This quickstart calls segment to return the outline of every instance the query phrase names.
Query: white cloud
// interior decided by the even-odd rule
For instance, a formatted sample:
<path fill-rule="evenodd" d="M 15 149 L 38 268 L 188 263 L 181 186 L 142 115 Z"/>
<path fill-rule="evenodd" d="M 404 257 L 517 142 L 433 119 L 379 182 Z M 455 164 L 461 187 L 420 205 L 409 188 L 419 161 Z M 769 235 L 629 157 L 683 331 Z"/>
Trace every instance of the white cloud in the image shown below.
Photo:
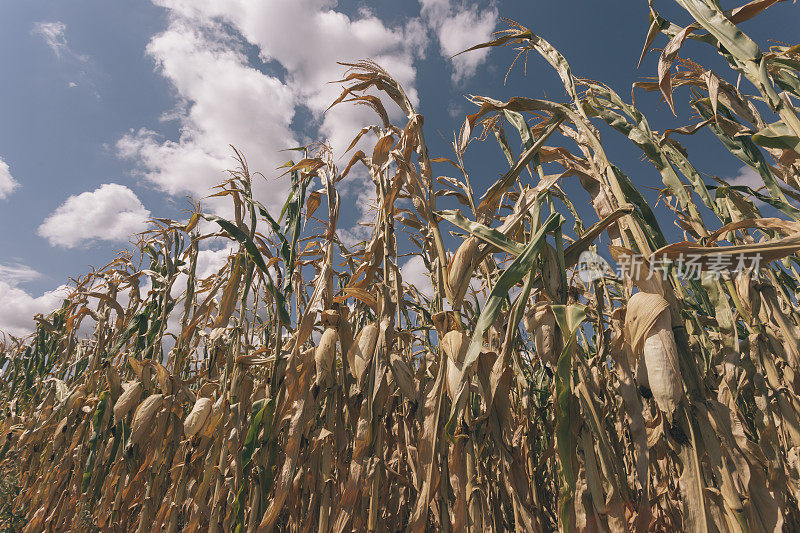
<path fill-rule="evenodd" d="M 81 244 L 98 240 L 111 241 L 127 241 L 135 233 L 143 231 L 147 228 L 150 213 L 142 204 L 136 195 L 128 188 L 118 184 L 111 183 L 102 185 L 96 190 L 75 196 L 71 196 L 49 216 L 44 221 L 36 232 L 41 236 L 47 238 L 51 245 L 72 248 Z"/>
<path fill-rule="evenodd" d="M 763 179 L 755 170 L 748 166 L 742 166 L 739 170 L 736 176 L 727 180 L 729 185 L 738 185 L 747 186 L 756 191 L 766 186 Z M 758 208 L 768 205 L 764 202 L 754 197 L 749 197 Z"/>
<path fill-rule="evenodd" d="M 66 38 L 66 25 L 59 20 L 54 22 L 35 22 L 33 28 L 33 33 L 42 37 L 45 42 L 51 49 L 58 59 L 69 58 L 82 62 L 88 61 L 88 56 L 75 53 L 70 47 Z"/>
<path fill-rule="evenodd" d="M 422 7 L 422 14 L 430 27 L 436 31 L 439 41 L 441 54 L 446 59 L 476 44 L 490 40 L 491 36 L 497 25 L 498 12 L 494 4 L 482 10 L 474 5 L 469 7 L 463 3 L 452 2 L 448 0 L 420 0 Z M 457 56 L 452 59 L 453 67 L 452 80 L 457 83 L 462 81 L 474 75 L 478 66 L 484 62 L 488 53 L 488 49 L 482 49 Z"/>
<path fill-rule="evenodd" d="M 32 332 L 35 326 L 34 315 L 39 314 L 48 314 L 61 305 L 63 298 L 69 294 L 69 288 L 63 284 L 54 290 L 46 292 L 40 296 L 35 297 L 19 287 L 19 285 L 41 278 L 41 274 L 28 266 L 18 263 L 13 264 L 0 264 L 0 319 L 0 332 L 19 337 L 24 336 Z"/>
<path fill-rule="evenodd" d="M 0 308 L 0 331 L 18 337 L 24 336 L 32 332 L 35 326 L 34 315 L 39 314 L 47 314 L 59 307 L 69 292 L 68 287 L 63 285 L 52 291 L 48 291 L 37 297 L 32 296 L 27 292 L 4 280 L 0 280 L 0 301 L 4 302 Z"/>
<path fill-rule="evenodd" d="M 434 292 L 429 273 L 421 257 L 419 256 L 412 256 L 401 268 L 401 273 L 404 283 L 415 286 L 422 294 L 429 298 L 433 298 Z"/>
<path fill-rule="evenodd" d="M 205 279 L 217 273 L 228 261 L 230 255 L 235 252 L 237 245 L 227 240 L 224 247 L 218 250 L 206 249 L 198 251 L 197 262 L 195 273 L 197 279 Z M 177 336 L 180 332 L 181 317 L 184 310 L 184 304 L 179 302 L 168 316 L 165 332 Z M 181 272 L 173 283 L 170 293 L 172 298 L 179 299 L 183 296 L 187 286 L 188 277 L 186 273 Z M 165 335 L 163 348 L 165 355 L 174 347 L 174 339 Z M 149 290 L 151 283 L 148 277 L 145 290 Z M 222 295 L 220 290 L 215 298 L 218 302 Z M 188 272 L 189 264 L 185 267 Z"/>
<path fill-rule="evenodd" d="M 414 59 L 422 54 L 426 39 L 424 27 L 416 18 L 399 27 L 389 27 L 365 9 L 352 18 L 334 9 L 335 3 L 328 0 L 283 0 L 268 2 L 252 2 L 244 0 L 153 0 L 170 12 L 169 28 L 152 39 L 147 50 L 176 91 L 179 101 L 170 117 L 181 121 L 180 139 L 168 140 L 149 130 L 132 131 L 116 144 L 120 155 L 136 160 L 144 177 L 171 195 L 190 194 L 200 198 L 224 178 L 223 171 L 234 166 L 228 144 L 238 147 L 248 159 L 250 170 L 263 172 L 266 177 L 254 191 L 258 199 L 272 209 L 281 206 L 288 191 L 288 176 L 277 180 L 277 167 L 296 155 L 278 152 L 299 145 L 298 137 L 327 138 L 338 157 L 361 126 L 377 122 L 375 115 L 365 108 L 345 104 L 324 112 L 341 90 L 341 85 L 329 83 L 341 78 L 345 69 L 336 62 L 372 58 L 403 83 L 411 100 L 416 103 Z M 301 135 L 292 130 L 292 121 L 299 106 L 307 107 L 315 123 L 302 125 Z M 256 64 L 246 51 L 256 49 L 262 64 Z M 398 115 L 395 104 L 387 105 L 388 112 Z M 213 210 L 229 201 L 210 202 Z M 264 71 L 280 73 L 271 76 Z"/>
<path fill-rule="evenodd" d="M 741 185 L 750 187 L 755 190 L 765 186 L 763 179 L 755 170 L 748 166 L 742 166 L 739 170 L 736 176 L 728 180 L 729 185 Z"/>
<path fill-rule="evenodd" d="M 210 189 L 225 178 L 224 171 L 235 166 L 230 145 L 236 146 L 247 157 L 250 169 L 264 172 L 270 182 L 268 186 L 261 180 L 257 181 L 257 190 L 268 205 L 276 206 L 287 190 L 286 179 L 274 184 L 272 171 L 289 157 L 277 151 L 297 145 L 289 126 L 294 114 L 294 95 L 278 79 L 264 74 L 249 65 L 246 55 L 220 25 L 200 26 L 182 18 L 174 18 L 166 31 L 152 39 L 147 48 L 148 52 L 156 61 L 163 76 L 172 83 L 180 100 L 175 115 L 181 122 L 181 135 L 178 141 L 164 140 L 157 133 L 146 130 L 131 132 L 116 143 L 121 156 L 137 160 L 146 179 L 171 195 L 190 194 L 199 199 L 209 194 Z"/>
<path fill-rule="evenodd" d="M 60 57 L 63 51 L 68 49 L 68 45 L 65 37 L 66 25 L 62 22 L 56 21 L 54 22 L 36 22 L 33 28 L 33 32 L 41 36 L 57 57 Z"/>
<path fill-rule="evenodd" d="M 28 282 L 40 278 L 41 274 L 33 269 L 25 265 L 18 263 L 6 265 L 0 263 L 0 282 L 4 282 L 12 286 Z"/>
<path fill-rule="evenodd" d="M 228 241 L 223 248 L 218 250 L 208 249 L 198 251 L 195 275 L 197 279 L 205 279 L 217 273 L 227 263 L 229 256 L 236 250 L 236 245 L 232 242 Z M 173 298 L 179 298 L 186 289 L 187 281 L 187 274 L 181 273 L 177 276 L 170 293 Z M 189 266 L 188 263 L 185 268 L 188 270 Z M 176 317 L 179 313 L 173 312 Z"/>
<path fill-rule="evenodd" d="M 374 231 L 370 225 L 374 224 L 377 207 L 377 197 L 375 185 L 371 180 L 366 169 L 360 166 L 354 166 L 348 175 L 348 179 L 343 182 L 339 192 L 344 196 L 356 196 L 354 209 L 358 214 L 355 225 L 348 229 L 338 228 L 338 234 L 344 244 L 349 247 L 354 247 L 358 242 L 370 239 Z"/>
<path fill-rule="evenodd" d="M 239 246 L 232 242 L 228 242 L 224 247 L 218 250 L 208 249 L 199 251 L 197 261 L 196 274 L 198 279 L 204 279 L 217 273 L 228 261 L 230 255 L 234 253 Z"/>
<path fill-rule="evenodd" d="M 216 21 L 223 21 L 231 25 L 250 43 L 257 46 L 263 61 L 277 61 L 287 72 L 286 82 L 314 112 L 325 110 L 340 90 L 339 86 L 328 83 L 339 78 L 344 69 L 335 62 L 372 58 L 410 89 L 410 98 L 416 99 L 412 85 L 415 75 L 413 60 L 425 43 L 424 30 L 417 20 L 411 19 L 404 27 L 390 28 L 368 11 L 362 11 L 355 19 L 331 8 L 337 3 L 327 0 L 277 0 L 269 2 L 253 2 L 245 0 L 231 0 L 198 2 L 194 0 L 155 0 L 190 24 L 207 26 Z"/>
<path fill-rule="evenodd" d="M 8 164 L 0 157 L 0 199 L 6 199 L 20 184 L 12 177 Z"/>

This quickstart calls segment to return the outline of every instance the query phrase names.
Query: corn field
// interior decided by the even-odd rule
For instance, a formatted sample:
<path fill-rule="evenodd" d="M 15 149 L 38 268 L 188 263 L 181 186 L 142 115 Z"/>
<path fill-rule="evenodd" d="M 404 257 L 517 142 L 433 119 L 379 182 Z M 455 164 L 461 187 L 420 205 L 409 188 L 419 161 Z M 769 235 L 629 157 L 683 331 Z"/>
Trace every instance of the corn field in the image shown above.
<path fill-rule="evenodd" d="M 514 22 L 478 48 L 497 47 L 510 65 L 538 54 L 553 67 L 567 94 L 561 102 L 519 97 L 502 101 L 479 95 L 445 157 L 429 154 L 421 116 L 392 76 L 370 60 L 351 63 L 334 106 L 365 105 L 375 111 L 376 124 L 357 133 L 342 169 L 324 143 L 303 147 L 294 161 L 267 178 L 249 170 L 244 155 L 235 151 L 236 167 L 214 193 L 232 205 L 230 219 L 205 213 L 197 203 L 187 223 L 158 218 L 130 252 L 74 281 L 71 294 L 50 316 L 36 316 L 36 333 L 25 339 L 6 337 L 0 346 L 0 525 L 9 531 L 654 531 L 800 531 L 800 233 L 800 47 L 775 43 L 764 51 L 736 26 L 779 2 L 758 0 L 726 12 L 713 0 L 675 0 L 694 21 L 684 28 L 663 18 L 651 2 L 642 60 L 662 41 L 656 76 L 635 84 L 634 90 L 659 92 L 670 109 L 686 106 L 695 121 L 677 129 L 656 132 L 635 104 L 600 82 L 577 77 L 562 54 L 540 36 Z M 377 192 L 369 238 L 354 246 L 344 243 L 336 229 L 342 202 L 336 186 L 354 169 L 367 172 Z M 675 137 L 708 134 L 764 180 L 760 189 L 705 178 Z M 674 217 L 657 217 L 636 184 L 604 152 L 601 135 L 627 137 L 662 176 L 659 200 Z M 497 143 L 497 181 L 476 196 L 463 156 L 476 143 Z M 291 192 L 281 212 L 272 214 L 252 194 L 252 183 L 285 174 L 291 177 Z M 687 39 L 716 48 L 731 70 L 716 73 L 678 54 Z M 209 242 L 227 242 L 232 251 L 222 269 L 207 278 L 197 274 L 198 256 Z M 432 293 L 403 280 L 400 266 L 409 256 L 419 258 L 429 273 Z M 588 280 L 578 274 L 587 252 L 614 259 L 616 269 Z M 561 186 L 578 182 L 591 199 L 592 220 L 585 220 Z M 760 268 L 711 268 L 741 255 L 760 258 Z M 695 256 L 700 276 L 687 276 L 675 265 L 685 254 Z M 686 240 L 669 244 L 660 226 L 676 223 Z M 405 118 L 395 125 L 383 103 L 398 106 Z M 637 259 L 644 266 L 665 265 L 658 276 L 632 266 Z M 353 150 L 371 138 L 372 153 Z M 437 176 L 433 164 L 454 176 Z"/>

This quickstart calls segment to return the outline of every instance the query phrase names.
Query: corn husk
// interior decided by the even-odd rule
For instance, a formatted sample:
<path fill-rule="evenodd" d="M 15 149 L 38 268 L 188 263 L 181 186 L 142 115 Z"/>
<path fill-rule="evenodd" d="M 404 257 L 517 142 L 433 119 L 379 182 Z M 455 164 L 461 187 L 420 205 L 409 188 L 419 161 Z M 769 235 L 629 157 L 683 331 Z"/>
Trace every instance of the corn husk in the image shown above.
<path fill-rule="evenodd" d="M 560 301 L 563 286 L 561 271 L 559 267 L 557 253 L 554 247 L 546 242 L 542 249 L 542 279 L 545 291 L 550 299 L 555 302 Z"/>
<path fill-rule="evenodd" d="M 131 444 L 138 444 L 153 431 L 153 421 L 163 405 L 164 401 L 164 394 L 153 394 L 145 399 L 136 410 L 131 425 L 131 429 L 130 440 Z"/>
<path fill-rule="evenodd" d="M 465 357 L 469 344 L 469 339 L 464 332 L 457 330 L 451 330 L 442 337 L 441 346 L 446 356 L 447 371 L 446 375 L 447 379 L 447 390 L 451 397 L 454 398 L 459 388 L 463 378 L 463 365 Z"/>
<path fill-rule="evenodd" d="M 222 417 L 224 405 L 225 405 L 224 396 L 221 395 L 214 403 L 212 406 L 211 411 L 200 433 L 204 437 L 210 437 L 213 433 Z"/>
<path fill-rule="evenodd" d="M 347 359 L 350 370 L 357 383 L 360 383 L 368 364 L 374 353 L 377 343 L 379 330 L 377 324 L 368 324 L 360 331 L 347 354 Z"/>
<path fill-rule="evenodd" d="M 339 318 L 337 328 L 339 339 L 341 353 L 346 355 L 352 346 L 353 340 L 353 330 L 349 318 L 349 309 L 345 306 L 341 306 L 338 308 Z"/>
<path fill-rule="evenodd" d="M 526 330 L 534 335 L 534 347 L 537 354 L 543 363 L 554 364 L 556 357 L 556 322 L 555 316 L 550 308 L 548 304 L 540 304 L 530 309 L 523 319 Z"/>
<path fill-rule="evenodd" d="M 625 335 L 634 353 L 638 355 L 642 353 L 643 344 L 645 339 L 661 313 L 668 309 L 669 304 L 664 298 L 657 294 L 641 292 L 638 292 L 631 297 L 628 302 L 625 318 Z"/>
<path fill-rule="evenodd" d="M 83 407 L 84 400 L 86 399 L 86 388 L 84 385 L 80 385 L 69 395 L 65 401 L 65 412 L 68 414 L 74 414 Z"/>
<path fill-rule="evenodd" d="M 685 395 L 681 381 L 681 373 L 678 360 L 677 348 L 671 328 L 670 316 L 668 311 L 663 311 L 657 319 L 645 340 L 643 349 L 647 372 L 649 386 L 655 400 L 661 410 L 671 419 L 672 414 Z"/>
<path fill-rule="evenodd" d="M 54 433 L 53 445 L 53 449 L 56 450 L 63 444 L 66 438 L 66 435 L 68 418 L 64 416 L 59 423 Z"/>
<path fill-rule="evenodd" d="M 736 275 L 734 282 L 739 302 L 742 308 L 741 310 L 746 316 L 755 317 L 759 315 L 761 304 L 761 299 L 757 290 L 755 289 L 751 273 L 747 271 L 742 271 Z"/>
<path fill-rule="evenodd" d="M 121 395 L 123 391 L 121 384 L 121 378 L 117 369 L 114 366 L 110 365 L 106 368 L 106 375 L 109 385 L 110 392 L 112 401 L 116 401 Z"/>
<path fill-rule="evenodd" d="M 113 410 L 115 423 L 121 422 L 126 415 L 134 408 L 138 405 L 141 399 L 143 389 L 142 384 L 139 380 L 135 382 L 129 382 L 123 385 L 124 392 L 120 396 L 114 406 Z"/>
<path fill-rule="evenodd" d="M 391 370 L 394 381 L 403 395 L 409 399 L 415 401 L 418 399 L 418 395 L 414 379 L 414 375 L 410 367 L 397 351 L 391 351 L 389 359 L 389 366 Z"/>
<path fill-rule="evenodd" d="M 457 308 L 463 298 L 469 286 L 472 275 L 474 258 L 479 242 L 476 237 L 472 236 L 464 241 L 455 252 L 448 266 L 448 283 L 453 296 L 453 301 Z"/>
<path fill-rule="evenodd" d="M 316 376 L 315 381 L 318 386 L 324 386 L 329 389 L 333 384 L 332 370 L 336 354 L 336 345 L 338 341 L 338 334 L 336 328 L 340 316 L 334 311 L 324 311 L 322 318 L 322 322 L 325 327 L 322 336 L 314 354 L 316 370 Z"/>
<path fill-rule="evenodd" d="M 654 399 L 660 410 L 664 412 L 667 418 L 671 422 L 673 413 L 684 396 L 677 349 L 671 327 L 671 321 L 668 303 L 664 298 L 656 294 L 639 292 L 633 295 L 628 303 L 625 326 L 626 338 L 635 353 L 643 356 L 643 361 L 646 368 L 647 381 Z"/>
<path fill-rule="evenodd" d="M 184 421 L 183 427 L 184 429 L 184 434 L 186 438 L 192 438 L 202 427 L 211 412 L 213 404 L 213 399 L 206 397 L 202 397 L 197 399 L 192 409 Z"/>

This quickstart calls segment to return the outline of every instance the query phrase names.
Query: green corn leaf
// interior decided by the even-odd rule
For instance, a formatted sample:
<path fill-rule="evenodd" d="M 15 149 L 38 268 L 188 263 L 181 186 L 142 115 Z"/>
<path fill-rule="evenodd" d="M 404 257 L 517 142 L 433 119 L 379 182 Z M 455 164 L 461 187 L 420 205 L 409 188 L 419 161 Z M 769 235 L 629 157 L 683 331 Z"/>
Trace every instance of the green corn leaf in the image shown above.
<path fill-rule="evenodd" d="M 237 226 L 229 221 L 214 215 L 200 214 L 203 218 L 211 222 L 215 222 L 230 235 L 243 245 L 251 259 L 259 269 L 264 273 L 268 289 L 275 299 L 277 307 L 278 316 L 282 323 L 286 324 L 290 324 L 290 318 L 286 308 L 286 303 L 284 294 L 275 287 L 271 276 L 261 254 L 253 240 Z"/>
<path fill-rule="evenodd" d="M 448 423 L 448 434 L 452 435 L 458 415 L 466 398 L 466 389 L 471 368 L 477 359 L 483 346 L 483 336 L 494 321 L 501 309 L 503 303 L 507 301 L 509 290 L 533 270 L 547 234 L 562 225 L 565 220 L 561 215 L 554 213 L 546 220 L 542 226 L 533 236 L 522 252 L 499 277 L 483 309 L 473 330 L 472 339 L 466 353 L 462 368 L 464 379 L 458 393 L 458 398 L 454 401 Z"/>
<path fill-rule="evenodd" d="M 776 122 L 769 125 L 752 136 L 752 141 L 761 146 L 770 148 L 787 149 L 792 150 L 800 156 L 800 140 L 790 129 L 784 122 Z"/>

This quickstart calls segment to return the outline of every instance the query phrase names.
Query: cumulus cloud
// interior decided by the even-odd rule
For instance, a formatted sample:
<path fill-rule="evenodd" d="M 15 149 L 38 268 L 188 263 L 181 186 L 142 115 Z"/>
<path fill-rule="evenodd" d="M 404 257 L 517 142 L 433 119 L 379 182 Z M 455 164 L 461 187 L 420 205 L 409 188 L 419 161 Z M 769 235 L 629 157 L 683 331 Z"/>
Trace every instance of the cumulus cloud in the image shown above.
<path fill-rule="evenodd" d="M 401 268 L 401 273 L 404 283 L 415 286 L 425 297 L 432 298 L 434 294 L 433 286 L 429 274 L 421 257 L 417 256 L 412 256 Z"/>
<path fill-rule="evenodd" d="M 169 11 L 169 27 L 151 40 L 146 51 L 155 61 L 161 74 L 173 85 L 179 101 L 168 117 L 181 123 L 180 139 L 167 139 L 152 131 L 143 129 L 132 131 L 117 142 L 118 154 L 136 161 L 144 178 L 171 195 L 205 196 L 224 177 L 223 171 L 233 166 L 229 144 L 236 146 L 248 159 L 249 168 L 267 176 L 255 188 L 255 196 L 268 207 L 279 208 L 288 194 L 288 176 L 278 179 L 275 169 L 292 156 L 278 151 L 321 137 L 330 143 L 338 157 L 361 127 L 375 122 L 375 116 L 368 109 L 345 105 L 325 111 L 341 90 L 341 85 L 328 83 L 341 78 L 345 69 L 336 62 L 372 58 L 403 83 L 412 101 L 416 103 L 414 59 L 422 54 L 426 41 L 425 28 L 417 18 L 392 28 L 365 9 L 352 18 L 337 10 L 330 0 L 281 0 L 272 2 L 168 0 L 154 0 Z M 311 112 L 311 124 L 303 123 L 299 132 L 292 129 L 292 122 L 300 106 Z M 229 202 L 209 200 L 212 211 Z M 393 104 L 386 107 L 397 116 L 398 111 Z"/>
<path fill-rule="evenodd" d="M 0 302 L 4 303 L 0 307 L 0 332 L 17 337 L 22 337 L 32 332 L 35 326 L 33 318 L 36 314 L 47 314 L 61 305 L 63 299 L 68 293 L 69 289 L 65 286 L 61 286 L 52 291 L 48 291 L 37 297 L 32 296 L 18 285 L 40 278 L 42 274 L 23 264 L 16 263 L 14 264 L 0 264 Z"/>
<path fill-rule="evenodd" d="M 209 249 L 198 251 L 196 274 L 199 279 L 204 279 L 217 273 L 228 261 L 230 255 L 234 253 L 238 246 L 232 242 L 228 242 L 224 247 L 217 250 Z"/>
<path fill-rule="evenodd" d="M 338 228 L 338 234 L 344 244 L 349 247 L 354 247 L 358 242 L 370 239 L 375 229 L 370 225 L 374 224 L 377 207 L 377 198 L 376 189 L 367 172 L 363 167 L 353 167 L 348 177 L 348 181 L 343 182 L 340 192 L 343 196 L 355 197 L 354 211 L 358 214 L 355 225 L 349 229 Z"/>
<path fill-rule="evenodd" d="M 209 26 L 220 20 L 231 26 L 248 42 L 256 46 L 263 61 L 276 61 L 286 70 L 285 81 L 314 112 L 324 110 L 339 91 L 339 86 L 328 84 L 339 77 L 344 69 L 335 62 L 372 58 L 410 88 L 410 98 L 417 99 L 412 86 L 416 73 L 413 64 L 414 57 L 421 52 L 426 40 L 423 29 L 418 20 L 412 19 L 401 27 L 389 27 L 373 14 L 363 10 L 354 19 L 330 7 L 336 4 L 328 0 L 277 0 L 269 2 L 253 2 L 245 0 L 232 0 L 199 2 L 192 0 L 156 0 L 187 24 Z"/>
<path fill-rule="evenodd" d="M 224 247 L 217 250 L 211 249 L 204 249 L 198 251 L 196 268 L 195 273 L 197 279 L 205 279 L 217 273 L 227 262 L 231 254 L 235 252 L 237 246 L 232 242 L 227 242 Z M 174 298 L 179 298 L 186 289 L 187 283 L 187 274 L 181 272 L 177 277 L 171 289 L 170 295 Z M 173 312 L 174 317 L 179 314 Z"/>
<path fill-rule="evenodd" d="M 101 185 L 98 189 L 75 196 L 71 196 L 49 216 L 44 221 L 36 232 L 41 236 L 47 238 L 51 245 L 71 248 L 97 240 L 110 241 L 127 241 L 135 233 L 143 231 L 147 228 L 150 213 L 142 204 L 136 195 L 127 187 L 113 183 Z"/>
<path fill-rule="evenodd" d="M 264 172 L 270 182 L 268 186 L 260 180 L 256 189 L 268 205 L 276 206 L 287 190 L 286 180 L 276 184 L 269 173 L 289 157 L 278 151 L 298 144 L 289 128 L 294 112 L 294 95 L 278 78 L 266 75 L 249 65 L 246 54 L 221 25 L 203 26 L 186 19 L 174 17 L 166 31 L 153 38 L 146 49 L 156 61 L 161 74 L 173 84 L 180 102 L 173 114 L 181 122 L 181 135 L 177 141 L 164 139 L 155 132 L 143 129 L 130 132 L 116 144 L 121 155 L 138 161 L 143 175 L 160 189 L 172 195 L 190 194 L 198 198 L 208 195 L 212 187 L 224 179 L 224 171 L 234 166 L 230 145 L 234 145 L 245 154 L 252 169 Z"/>
<path fill-rule="evenodd" d="M 60 286 L 54 290 L 46 292 L 36 298 L 25 291 L 4 281 L 0 281 L 0 300 L 3 304 L 0 308 L 0 331 L 16 337 L 24 336 L 32 332 L 35 326 L 33 318 L 36 314 L 48 314 L 60 306 L 63 300 L 68 294 L 69 289 L 64 285 Z"/>
<path fill-rule="evenodd" d="M 489 40 L 497 25 L 498 11 L 493 5 L 481 10 L 476 4 L 468 7 L 465 3 L 452 2 L 448 0 L 420 0 L 422 7 L 422 15 L 432 29 L 436 32 L 438 39 L 442 56 L 447 59 L 476 44 Z M 457 83 L 462 81 L 474 75 L 478 66 L 484 62 L 488 53 L 488 49 L 482 49 L 452 58 L 453 69 L 452 80 Z"/>
<path fill-rule="evenodd" d="M 0 157 L 0 199 L 6 199 L 20 184 L 12 177 L 8 164 Z"/>

